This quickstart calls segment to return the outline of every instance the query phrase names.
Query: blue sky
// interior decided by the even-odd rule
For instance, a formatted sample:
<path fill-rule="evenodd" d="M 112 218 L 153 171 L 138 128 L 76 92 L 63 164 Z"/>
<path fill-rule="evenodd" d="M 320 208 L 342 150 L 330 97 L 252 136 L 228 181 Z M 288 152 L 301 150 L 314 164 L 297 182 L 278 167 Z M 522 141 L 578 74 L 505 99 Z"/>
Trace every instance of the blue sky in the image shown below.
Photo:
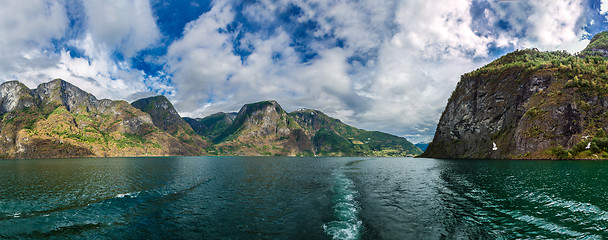
<path fill-rule="evenodd" d="M 0 15 L 0 77 L 1 81 L 18 80 L 33 88 L 40 83 L 56 78 L 62 78 L 101 98 L 133 100 L 143 97 L 160 94 L 167 96 L 183 116 L 201 117 L 220 111 L 238 111 L 242 104 L 269 99 L 277 100 L 288 111 L 303 108 L 319 109 L 356 127 L 387 132 L 418 142 L 431 139 L 442 111 L 461 74 L 475 69 L 515 49 L 536 48 L 543 50 L 566 50 L 574 54 L 583 49 L 593 35 L 607 29 L 608 0 L 540 0 L 498 1 L 458 0 L 450 1 L 428 0 L 367 0 L 347 1 L 337 0 L 181 1 L 135 0 L 126 1 L 74 0 L 31 0 L 25 4 L 18 1 L 3 1 Z"/>

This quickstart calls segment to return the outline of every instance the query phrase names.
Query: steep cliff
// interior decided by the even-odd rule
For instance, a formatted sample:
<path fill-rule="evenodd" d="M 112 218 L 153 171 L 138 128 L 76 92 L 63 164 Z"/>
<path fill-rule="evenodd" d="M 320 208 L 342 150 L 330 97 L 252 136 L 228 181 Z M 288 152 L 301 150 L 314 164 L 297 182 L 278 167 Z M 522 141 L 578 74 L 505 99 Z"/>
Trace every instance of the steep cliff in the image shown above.
<path fill-rule="evenodd" d="M 179 140 L 156 127 L 149 115 L 133 107 L 125 101 L 99 100 L 92 95 L 63 80 L 57 79 L 50 82 L 41 84 L 34 90 L 29 89 L 24 85 L 16 81 L 6 82 L 0 85 L 0 113 L 2 117 L 0 124 L 0 158 L 37 158 L 82 157 L 184 155 L 193 155 L 183 147 Z"/>
<path fill-rule="evenodd" d="M 590 45 L 577 57 L 564 52 L 540 52 L 536 50 L 524 50 L 510 53 L 475 71 L 463 75 L 455 90 L 450 98 L 438 124 L 434 139 L 422 156 L 440 158 L 535 158 L 542 159 L 565 158 L 608 158 L 608 140 L 605 135 L 608 125 L 608 62 L 605 58 L 604 45 L 600 44 L 607 36 L 606 32 L 594 37 Z"/>

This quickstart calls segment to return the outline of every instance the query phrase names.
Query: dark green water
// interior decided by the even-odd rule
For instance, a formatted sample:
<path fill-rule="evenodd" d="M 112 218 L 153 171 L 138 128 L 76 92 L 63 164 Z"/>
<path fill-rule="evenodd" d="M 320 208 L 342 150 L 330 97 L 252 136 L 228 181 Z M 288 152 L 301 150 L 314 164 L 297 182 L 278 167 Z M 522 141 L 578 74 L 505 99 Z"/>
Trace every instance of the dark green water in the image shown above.
<path fill-rule="evenodd" d="M 458 239 L 570 238 L 579 239 L 601 239 L 608 236 L 608 161 L 494 161 L 417 159 L 405 158 L 273 158 L 251 157 L 178 157 L 170 158 L 47 159 L 43 160 L 0 160 L 0 238 L 78 239 L 83 238 L 108 239 Z"/>

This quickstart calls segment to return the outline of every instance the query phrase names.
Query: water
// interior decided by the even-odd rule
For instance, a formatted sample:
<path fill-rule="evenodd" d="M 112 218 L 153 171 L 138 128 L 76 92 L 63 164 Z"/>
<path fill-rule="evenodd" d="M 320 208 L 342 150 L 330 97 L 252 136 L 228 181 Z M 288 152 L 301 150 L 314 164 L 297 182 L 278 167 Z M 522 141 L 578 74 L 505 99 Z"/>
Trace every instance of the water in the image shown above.
<path fill-rule="evenodd" d="M 608 235 L 608 161 L 546 161 L 450 160 L 395 158 L 287 158 L 239 157 L 170 157 L 164 158 L 55 159 L 33 160 L 0 160 L 0 238 L 31 239 L 333 239 L 496 239 L 538 238 L 603 239 Z"/>

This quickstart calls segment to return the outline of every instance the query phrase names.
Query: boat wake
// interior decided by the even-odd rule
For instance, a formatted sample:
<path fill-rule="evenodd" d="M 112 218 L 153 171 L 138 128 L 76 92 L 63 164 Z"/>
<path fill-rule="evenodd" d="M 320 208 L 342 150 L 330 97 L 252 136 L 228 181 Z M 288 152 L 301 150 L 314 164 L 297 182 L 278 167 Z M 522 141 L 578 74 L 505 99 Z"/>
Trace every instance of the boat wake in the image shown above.
<path fill-rule="evenodd" d="M 323 224 L 324 232 L 332 237 L 332 239 L 359 239 L 362 226 L 362 222 L 358 217 L 360 209 L 359 203 L 355 200 L 355 196 L 359 193 L 354 188 L 354 183 L 342 173 L 335 173 L 334 197 L 334 205 L 333 207 L 335 220 L 328 223 Z"/>

